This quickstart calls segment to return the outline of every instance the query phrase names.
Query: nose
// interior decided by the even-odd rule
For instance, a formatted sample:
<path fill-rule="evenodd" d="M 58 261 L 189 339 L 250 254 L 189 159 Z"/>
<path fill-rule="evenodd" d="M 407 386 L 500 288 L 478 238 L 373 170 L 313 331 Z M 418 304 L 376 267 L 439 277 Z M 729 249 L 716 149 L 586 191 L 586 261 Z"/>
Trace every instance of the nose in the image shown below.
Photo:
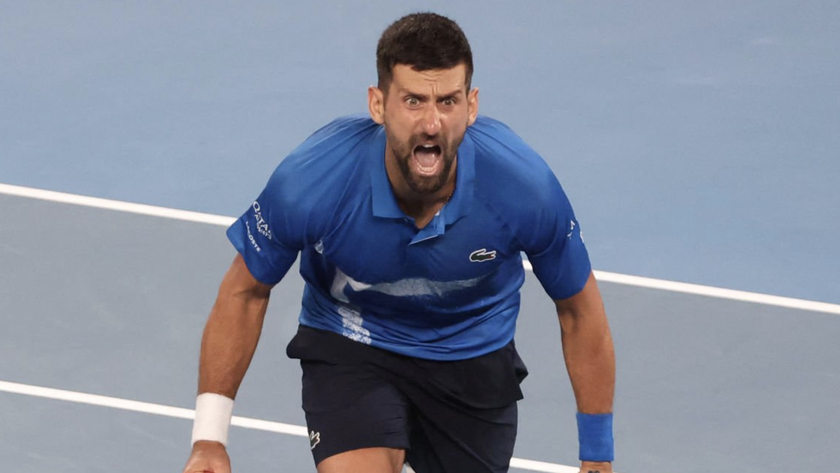
<path fill-rule="evenodd" d="M 423 118 L 423 127 L 426 134 L 432 136 L 438 133 L 441 128 L 441 115 L 435 103 L 427 105 Z"/>

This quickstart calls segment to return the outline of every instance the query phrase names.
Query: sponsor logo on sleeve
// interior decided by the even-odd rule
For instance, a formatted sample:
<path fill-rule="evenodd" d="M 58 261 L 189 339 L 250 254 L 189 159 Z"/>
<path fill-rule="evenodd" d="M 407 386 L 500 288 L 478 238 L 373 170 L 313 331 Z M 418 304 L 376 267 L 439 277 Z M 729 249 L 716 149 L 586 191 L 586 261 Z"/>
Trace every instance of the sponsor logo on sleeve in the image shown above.
<path fill-rule="evenodd" d="M 248 237 L 248 238 L 250 242 L 257 252 L 261 252 L 261 249 L 253 235 L 251 231 L 251 228 L 249 222 L 245 221 L 246 227 L 246 229 Z"/>
<path fill-rule="evenodd" d="M 272 235 L 271 231 L 267 222 L 263 217 L 261 211 L 261 207 L 258 201 L 254 201 L 252 206 L 256 222 L 256 227 L 258 232 L 270 240 L 272 239 Z"/>
<path fill-rule="evenodd" d="M 574 220 L 570 220 L 570 224 L 568 232 L 566 236 L 570 241 L 575 231 L 575 227 L 579 225 Z M 578 231 L 581 242 L 584 242 L 582 229 L 579 228 Z"/>

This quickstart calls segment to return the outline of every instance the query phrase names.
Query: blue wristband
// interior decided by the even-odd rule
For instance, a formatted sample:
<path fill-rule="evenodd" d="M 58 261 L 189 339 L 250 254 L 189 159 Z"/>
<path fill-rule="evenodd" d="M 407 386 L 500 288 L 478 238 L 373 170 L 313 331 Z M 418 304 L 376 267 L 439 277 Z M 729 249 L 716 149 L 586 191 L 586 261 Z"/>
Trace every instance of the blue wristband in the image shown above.
<path fill-rule="evenodd" d="M 580 461 L 612 462 L 614 458 L 613 414 L 589 414 L 577 413 L 577 419 L 579 443 L 579 457 Z"/>

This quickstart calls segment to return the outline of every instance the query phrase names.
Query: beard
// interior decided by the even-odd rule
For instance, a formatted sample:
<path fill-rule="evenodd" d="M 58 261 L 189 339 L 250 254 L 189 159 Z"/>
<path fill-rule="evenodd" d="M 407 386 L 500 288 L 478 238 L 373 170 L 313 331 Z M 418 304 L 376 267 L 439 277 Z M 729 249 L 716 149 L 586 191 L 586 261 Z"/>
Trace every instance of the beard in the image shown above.
<path fill-rule="evenodd" d="M 407 141 L 399 140 L 386 126 L 386 136 L 399 168 L 401 175 L 412 191 L 421 194 L 433 194 L 443 188 L 449 177 L 457 155 L 457 151 L 464 137 L 463 133 L 451 141 L 442 133 L 432 136 L 421 134 L 412 135 Z M 433 144 L 439 148 L 443 165 L 441 171 L 435 175 L 429 176 L 420 175 L 413 170 L 410 162 L 414 154 L 422 144 Z"/>

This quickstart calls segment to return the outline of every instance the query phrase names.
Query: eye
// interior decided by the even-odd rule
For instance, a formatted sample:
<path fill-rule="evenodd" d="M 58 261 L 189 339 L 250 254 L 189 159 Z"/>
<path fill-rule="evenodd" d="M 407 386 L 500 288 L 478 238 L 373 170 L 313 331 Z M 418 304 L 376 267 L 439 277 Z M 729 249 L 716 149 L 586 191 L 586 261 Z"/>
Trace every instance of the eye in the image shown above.
<path fill-rule="evenodd" d="M 410 107 L 416 107 L 420 105 L 420 102 L 418 98 L 413 96 L 409 96 L 405 98 L 405 103 Z"/>
<path fill-rule="evenodd" d="M 455 100 L 451 98 L 448 98 L 443 101 L 443 105 L 450 107 L 454 105 L 455 104 Z"/>

